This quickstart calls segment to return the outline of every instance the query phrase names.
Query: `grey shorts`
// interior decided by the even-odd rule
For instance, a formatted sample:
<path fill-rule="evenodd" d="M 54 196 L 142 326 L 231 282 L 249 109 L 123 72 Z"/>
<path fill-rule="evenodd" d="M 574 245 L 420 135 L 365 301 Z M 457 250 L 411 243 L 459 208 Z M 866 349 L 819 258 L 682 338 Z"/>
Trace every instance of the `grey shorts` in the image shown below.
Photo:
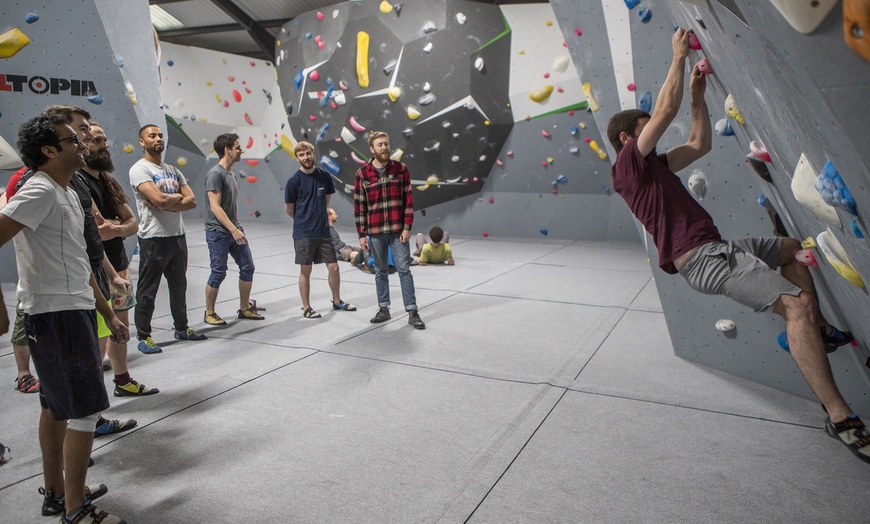
<path fill-rule="evenodd" d="M 334 245 L 330 237 L 319 239 L 294 239 L 294 245 L 296 253 L 295 259 L 295 263 L 299 265 L 307 265 L 325 263 L 337 263 L 337 257 Z"/>
<path fill-rule="evenodd" d="M 725 296 L 758 312 L 764 311 L 774 306 L 783 294 L 799 296 L 801 289 L 780 275 L 776 270 L 779 266 L 782 239 L 775 238 L 748 238 L 732 241 L 715 242 L 703 245 L 693 254 L 679 271 L 692 288 L 704 294 Z"/>

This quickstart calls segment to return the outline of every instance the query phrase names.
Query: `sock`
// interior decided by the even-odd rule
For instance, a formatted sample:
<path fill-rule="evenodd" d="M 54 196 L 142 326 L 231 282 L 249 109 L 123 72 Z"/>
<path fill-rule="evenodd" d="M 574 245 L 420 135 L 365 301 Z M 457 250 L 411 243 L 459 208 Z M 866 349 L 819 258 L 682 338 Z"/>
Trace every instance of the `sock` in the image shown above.
<path fill-rule="evenodd" d="M 122 374 L 116 374 L 114 377 L 114 382 L 119 386 L 123 386 L 129 383 L 131 379 L 129 372 L 126 372 Z"/>

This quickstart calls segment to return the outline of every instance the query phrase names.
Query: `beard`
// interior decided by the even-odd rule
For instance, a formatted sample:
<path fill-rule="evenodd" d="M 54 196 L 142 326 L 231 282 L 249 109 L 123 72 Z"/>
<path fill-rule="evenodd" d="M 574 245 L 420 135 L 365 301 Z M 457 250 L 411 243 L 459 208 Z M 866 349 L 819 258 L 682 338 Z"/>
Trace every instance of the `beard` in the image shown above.
<path fill-rule="evenodd" d="M 109 173 L 114 172 L 114 165 L 110 154 L 107 150 L 104 155 L 99 152 L 93 153 L 88 152 L 85 156 L 85 162 L 88 168 Z"/>
<path fill-rule="evenodd" d="M 306 160 L 301 163 L 302 167 L 307 170 L 308 169 L 310 169 L 314 167 L 315 163 L 314 159 L 310 159 L 312 160 Z"/>
<path fill-rule="evenodd" d="M 390 151 L 386 151 L 384 152 L 380 152 L 375 154 L 376 159 L 381 163 L 385 163 L 389 161 L 390 159 L 391 152 Z"/>

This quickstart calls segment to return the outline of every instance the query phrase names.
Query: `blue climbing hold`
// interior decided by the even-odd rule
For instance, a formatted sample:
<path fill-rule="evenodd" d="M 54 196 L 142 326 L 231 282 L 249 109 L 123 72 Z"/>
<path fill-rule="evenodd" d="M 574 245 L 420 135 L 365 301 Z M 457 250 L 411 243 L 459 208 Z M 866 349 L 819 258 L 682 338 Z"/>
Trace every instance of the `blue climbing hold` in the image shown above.
<path fill-rule="evenodd" d="M 572 126 L 570 130 L 571 135 L 576 137 L 579 133 L 579 131 L 580 131 L 578 126 Z"/>
<path fill-rule="evenodd" d="M 39 16 L 37 13 L 31 12 L 25 16 L 25 19 L 26 23 L 30 24 L 34 23 L 39 20 Z"/>
<path fill-rule="evenodd" d="M 312 34 L 311 32 L 307 32 L 305 36 L 307 40 L 308 39 L 311 39 L 313 35 Z"/>
<path fill-rule="evenodd" d="M 853 219 L 851 222 L 851 227 L 855 236 L 859 239 L 863 239 L 864 235 L 860 229 L 857 222 L 857 219 Z"/>
<path fill-rule="evenodd" d="M 103 101 L 103 97 L 99 94 L 96 94 L 88 97 L 87 96 L 87 100 L 92 103 L 96 105 L 101 105 Z"/>
<path fill-rule="evenodd" d="M 765 193 L 760 193 L 757 200 L 759 206 L 765 207 L 767 202 L 767 200 L 764 194 Z"/>
<path fill-rule="evenodd" d="M 638 11 L 638 16 L 641 22 L 644 23 L 648 23 L 652 17 L 652 13 L 650 9 L 646 8 L 643 8 Z"/>
<path fill-rule="evenodd" d="M 827 204 L 839 207 L 852 215 L 858 216 L 855 201 L 836 168 L 829 159 L 823 167 L 821 172 L 815 183 L 815 187 Z"/>
<path fill-rule="evenodd" d="M 638 103 L 638 109 L 645 112 L 650 113 L 652 109 L 652 95 L 650 91 L 646 91 L 641 94 Z"/>
<path fill-rule="evenodd" d="M 325 123 L 318 135 L 316 139 L 317 143 L 321 142 L 326 133 L 330 127 L 330 126 L 329 122 Z"/>
<path fill-rule="evenodd" d="M 781 348 L 786 351 L 790 352 L 789 344 L 787 338 L 786 332 L 782 330 L 777 337 L 777 341 Z"/>
<path fill-rule="evenodd" d="M 555 180 L 551 182 L 551 184 L 554 188 L 558 187 L 558 180 Z"/>
<path fill-rule="evenodd" d="M 321 101 L 321 106 L 325 108 L 327 104 L 330 100 L 335 87 L 334 85 L 330 85 L 325 95 Z"/>
<path fill-rule="evenodd" d="M 168 66 L 170 67 L 174 66 L 174 61 L 172 60 L 168 60 L 167 63 Z"/>
<path fill-rule="evenodd" d="M 119 68 L 123 68 L 126 65 L 122 56 L 116 53 L 115 57 L 115 61 L 117 64 Z"/>
<path fill-rule="evenodd" d="M 539 230 L 542 235 L 547 236 L 548 234 L 548 229 L 541 229 Z"/>
<path fill-rule="evenodd" d="M 640 2 L 640 0 L 624 0 L 625 4 L 626 5 L 628 9 L 632 9 L 637 6 Z"/>
<path fill-rule="evenodd" d="M 335 160 L 327 156 L 321 157 L 321 166 L 328 172 L 333 176 L 337 177 L 339 173 L 341 168 L 339 164 Z"/>
<path fill-rule="evenodd" d="M 564 175 L 559 175 L 556 180 L 559 183 L 563 184 L 567 183 L 568 180 L 566 176 Z"/>
<path fill-rule="evenodd" d="M 295 77 L 294 78 L 294 84 L 296 89 L 298 90 L 300 89 L 305 76 L 303 70 L 299 70 Z"/>

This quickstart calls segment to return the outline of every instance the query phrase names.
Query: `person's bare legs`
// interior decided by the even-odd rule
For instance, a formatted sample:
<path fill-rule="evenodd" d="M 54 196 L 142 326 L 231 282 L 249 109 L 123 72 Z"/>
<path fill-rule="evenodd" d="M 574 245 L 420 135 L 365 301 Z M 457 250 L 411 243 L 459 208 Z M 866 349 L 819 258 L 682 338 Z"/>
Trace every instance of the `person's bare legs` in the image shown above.
<path fill-rule="evenodd" d="M 837 388 L 826 353 L 819 328 L 818 307 L 815 297 L 803 291 L 799 296 L 782 295 L 774 308 L 774 312 L 784 317 L 786 324 L 786 331 L 790 352 L 810 387 L 826 409 L 831 419 L 837 423 L 853 413 Z"/>
<path fill-rule="evenodd" d="M 94 432 L 83 432 L 70 429 L 66 431 L 66 437 L 63 444 L 63 450 L 65 485 L 65 508 L 68 515 L 82 507 L 85 502 L 85 491 L 87 470 L 94 437 Z"/>
<path fill-rule="evenodd" d="M 310 276 L 313 266 L 311 263 L 306 265 L 300 265 L 300 272 L 298 285 L 304 311 L 310 308 Z"/>
<path fill-rule="evenodd" d="M 817 321 L 817 327 L 830 327 L 830 325 L 821 313 L 818 306 L 818 301 L 813 279 L 808 267 L 804 266 L 796 261 L 795 254 L 802 248 L 798 240 L 791 238 L 783 238 L 782 243 L 779 263 L 781 275 L 794 284 L 801 288 L 802 291 L 810 295 L 814 298 L 815 310 Z"/>
<path fill-rule="evenodd" d="M 108 337 L 100 339 L 101 359 L 106 353 L 112 365 L 114 375 L 122 375 L 128 372 L 128 364 L 127 343 L 121 344 L 113 341 Z M 129 326 L 129 311 L 120 311 L 115 313 L 120 321 Z"/>
<path fill-rule="evenodd" d="M 415 242 L 416 244 L 416 252 L 420 252 L 425 244 L 425 236 L 421 233 L 417 233 Z"/>
<path fill-rule="evenodd" d="M 250 301 L 250 297 L 252 288 L 252 281 L 247 281 L 239 280 L 240 310 L 245 311 L 251 307 Z"/>
<path fill-rule="evenodd" d="M 337 262 L 335 262 L 326 264 L 328 271 L 328 283 L 331 291 L 334 304 L 338 304 L 341 302 L 340 291 L 340 271 Z"/>
<path fill-rule="evenodd" d="M 30 361 L 30 355 L 29 346 L 25 345 L 20 345 L 14 344 L 13 349 L 17 370 L 17 378 L 20 379 L 25 376 L 32 375 L 29 365 Z"/>
<path fill-rule="evenodd" d="M 42 408 L 40 414 L 38 434 L 42 457 L 44 478 L 44 486 L 47 492 L 52 492 L 54 498 L 62 498 L 65 494 L 64 471 L 64 442 L 67 429 L 67 420 L 58 421 L 53 418 L 49 410 Z"/>

